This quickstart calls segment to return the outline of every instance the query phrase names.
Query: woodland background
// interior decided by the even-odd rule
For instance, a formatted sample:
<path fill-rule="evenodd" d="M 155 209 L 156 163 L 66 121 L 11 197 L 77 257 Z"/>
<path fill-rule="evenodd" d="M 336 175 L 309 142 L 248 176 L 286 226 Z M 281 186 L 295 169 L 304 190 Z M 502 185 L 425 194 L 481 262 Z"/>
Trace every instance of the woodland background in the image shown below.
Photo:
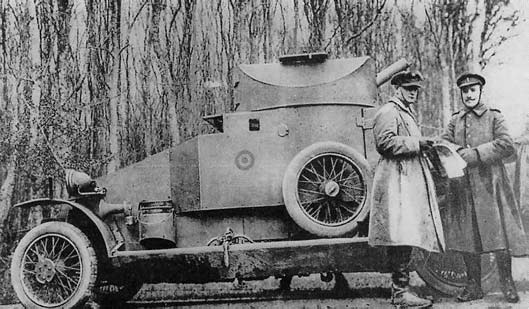
<path fill-rule="evenodd" d="M 421 96 L 422 104 L 418 106 L 419 120 L 426 135 L 437 134 L 457 106 L 460 98 L 454 80 L 459 73 L 469 70 L 480 72 L 485 69 L 503 43 L 511 38 L 521 16 L 515 5 L 508 0 L 252 0 L 0 0 L 0 269 L 2 276 L 0 301 L 11 302 L 8 274 L 9 257 L 21 220 L 30 226 L 37 223 L 40 209 L 34 209 L 29 220 L 9 211 L 12 204 L 28 199 L 47 195 L 47 179 L 52 176 L 57 182 L 64 178 L 63 168 L 81 170 L 95 177 L 109 173 L 210 130 L 202 116 L 233 111 L 234 67 L 241 63 L 276 62 L 279 55 L 309 51 L 326 51 L 332 59 L 368 55 L 376 61 L 377 72 L 404 56 L 427 77 L 427 85 Z M 379 95 L 382 102 L 391 92 L 390 86 L 383 86 Z M 63 195 L 64 187 L 55 185 L 56 196 Z"/>

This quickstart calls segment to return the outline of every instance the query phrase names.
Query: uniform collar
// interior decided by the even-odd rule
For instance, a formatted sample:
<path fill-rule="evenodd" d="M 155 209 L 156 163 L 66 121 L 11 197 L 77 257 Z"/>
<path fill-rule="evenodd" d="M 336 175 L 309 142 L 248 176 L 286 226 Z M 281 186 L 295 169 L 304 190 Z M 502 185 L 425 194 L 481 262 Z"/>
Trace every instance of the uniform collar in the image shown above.
<path fill-rule="evenodd" d="M 481 117 L 488 109 L 488 107 L 483 103 L 481 101 L 478 105 L 471 109 L 465 107 L 464 112 L 462 115 L 462 117 L 466 116 L 467 114 L 471 112 L 475 114 L 476 116 Z"/>
<path fill-rule="evenodd" d="M 394 103 L 395 104 L 400 108 L 406 112 L 413 116 L 415 116 L 415 112 L 411 104 L 407 105 L 401 101 L 398 97 L 393 96 L 393 97 L 390 98 L 389 101 Z"/>

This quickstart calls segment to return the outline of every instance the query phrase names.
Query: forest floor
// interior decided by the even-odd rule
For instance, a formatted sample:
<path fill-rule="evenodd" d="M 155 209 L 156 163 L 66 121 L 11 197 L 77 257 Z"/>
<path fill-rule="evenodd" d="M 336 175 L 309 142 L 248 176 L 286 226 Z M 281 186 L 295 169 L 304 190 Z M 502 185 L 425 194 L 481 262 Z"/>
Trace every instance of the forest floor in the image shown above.
<path fill-rule="evenodd" d="M 338 291 L 334 289 L 334 280 L 327 282 L 320 281 L 320 275 L 312 275 L 305 277 L 294 277 L 291 283 L 289 292 L 279 292 L 279 279 L 273 278 L 257 281 L 196 284 L 145 284 L 128 305 L 132 308 L 286 308 L 392 308 L 389 298 L 390 275 L 378 273 L 349 273 L 344 275 L 348 285 L 347 289 Z M 513 272 L 522 302 L 515 304 L 509 304 L 504 302 L 502 294 L 497 289 L 487 291 L 487 296 L 482 300 L 461 304 L 456 302 L 454 298 L 437 293 L 426 286 L 424 282 L 413 271 L 411 284 L 416 292 L 423 296 L 432 298 L 434 302 L 433 308 L 529 308 L 529 258 L 516 258 L 513 262 Z M 8 272 L 4 272 L 0 296 L 0 309 L 16 309 L 20 308 L 11 290 Z"/>

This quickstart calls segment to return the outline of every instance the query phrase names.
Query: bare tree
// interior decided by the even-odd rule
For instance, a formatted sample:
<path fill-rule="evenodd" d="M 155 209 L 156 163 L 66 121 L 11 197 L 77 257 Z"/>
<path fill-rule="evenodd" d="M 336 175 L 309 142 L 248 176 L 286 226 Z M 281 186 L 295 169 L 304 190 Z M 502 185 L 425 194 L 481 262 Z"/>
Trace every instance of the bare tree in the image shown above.
<path fill-rule="evenodd" d="M 109 129 L 109 137 L 110 159 L 107 166 L 107 172 L 115 172 L 120 166 L 120 153 L 118 119 L 118 106 L 120 99 L 121 91 L 120 91 L 121 39 L 121 0 L 112 0 L 109 2 L 110 6 L 110 23 L 109 27 L 111 39 L 111 43 L 112 65 L 110 69 L 109 86 L 110 90 L 109 105 L 110 118 Z"/>
<path fill-rule="evenodd" d="M 467 17 L 470 21 L 469 23 L 470 27 L 469 31 L 471 34 L 471 44 L 469 68 L 476 72 L 480 72 L 487 64 L 496 53 L 497 48 L 510 37 L 510 31 L 518 24 L 520 15 L 518 11 L 509 6 L 511 0 L 475 0 L 470 2 L 469 1 Z"/>
<path fill-rule="evenodd" d="M 304 10 L 305 16 L 309 25 L 309 40 L 308 44 L 311 51 L 316 51 L 320 50 L 322 46 L 326 28 L 326 19 L 327 12 L 329 5 L 329 0 L 304 0 Z"/>

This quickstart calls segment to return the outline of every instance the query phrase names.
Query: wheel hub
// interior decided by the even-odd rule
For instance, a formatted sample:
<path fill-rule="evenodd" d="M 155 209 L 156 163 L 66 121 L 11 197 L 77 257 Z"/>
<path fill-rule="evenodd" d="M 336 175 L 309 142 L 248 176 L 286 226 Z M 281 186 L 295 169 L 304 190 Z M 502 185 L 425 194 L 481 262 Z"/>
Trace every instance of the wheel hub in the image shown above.
<path fill-rule="evenodd" d="M 323 191 L 327 196 L 331 197 L 335 197 L 339 194 L 340 190 L 340 188 L 339 184 L 334 181 L 330 180 L 323 182 Z"/>
<path fill-rule="evenodd" d="M 40 283 L 42 284 L 51 282 L 56 273 L 56 269 L 55 264 L 52 260 L 48 258 L 43 258 L 45 259 L 40 259 L 37 263 L 35 268 L 35 272 L 36 280 Z"/>

